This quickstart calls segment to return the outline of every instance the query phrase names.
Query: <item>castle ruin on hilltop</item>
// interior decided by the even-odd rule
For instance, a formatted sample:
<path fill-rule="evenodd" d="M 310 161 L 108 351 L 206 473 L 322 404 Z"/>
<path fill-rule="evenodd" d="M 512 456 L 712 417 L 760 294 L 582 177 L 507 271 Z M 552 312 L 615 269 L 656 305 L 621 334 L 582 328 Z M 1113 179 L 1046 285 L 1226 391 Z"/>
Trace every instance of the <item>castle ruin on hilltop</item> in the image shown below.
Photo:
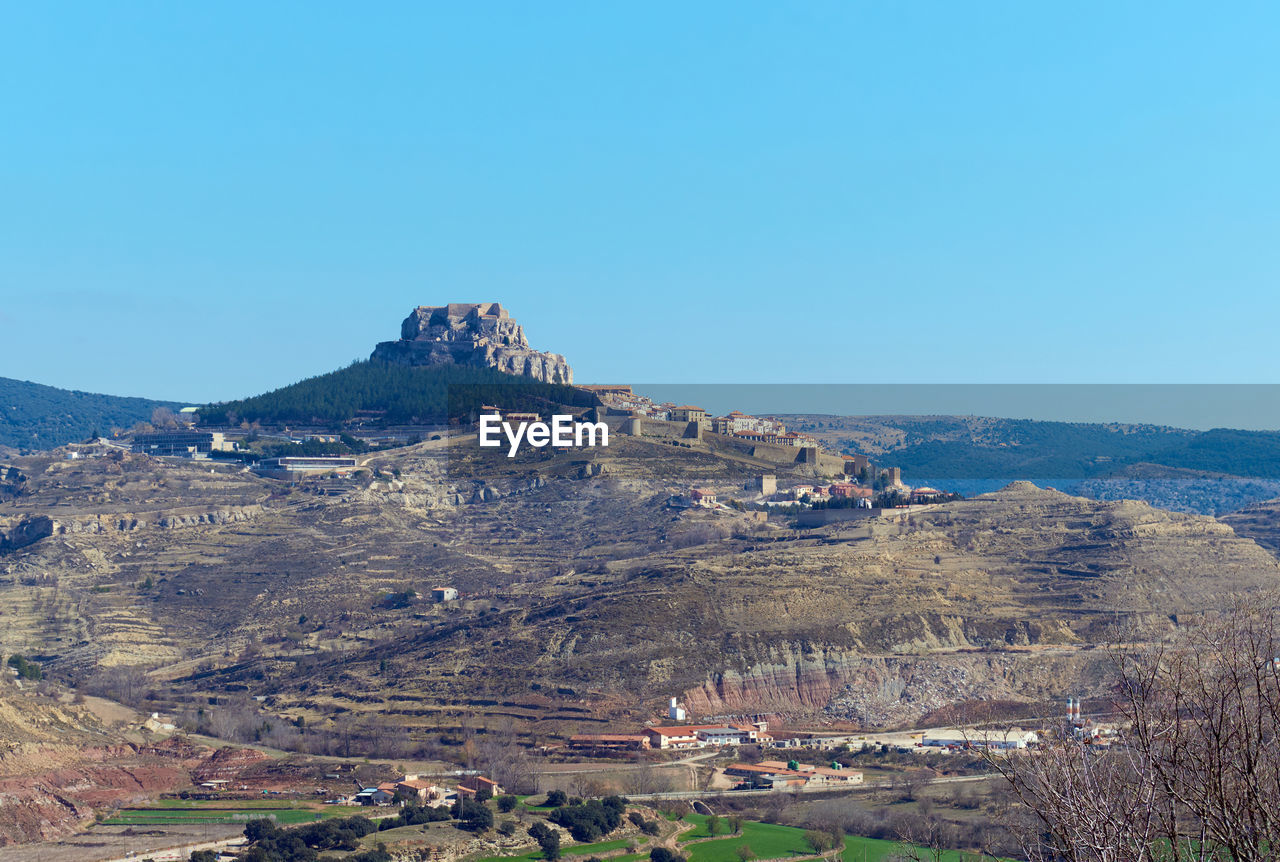
<path fill-rule="evenodd" d="M 378 343 L 370 359 L 410 365 L 433 365 L 448 364 L 490 367 L 500 371 L 545 382 L 571 384 L 573 379 L 572 369 L 563 355 L 532 350 L 522 328 L 499 303 L 452 303 L 442 306 L 419 306 L 402 322 L 400 340 Z"/>

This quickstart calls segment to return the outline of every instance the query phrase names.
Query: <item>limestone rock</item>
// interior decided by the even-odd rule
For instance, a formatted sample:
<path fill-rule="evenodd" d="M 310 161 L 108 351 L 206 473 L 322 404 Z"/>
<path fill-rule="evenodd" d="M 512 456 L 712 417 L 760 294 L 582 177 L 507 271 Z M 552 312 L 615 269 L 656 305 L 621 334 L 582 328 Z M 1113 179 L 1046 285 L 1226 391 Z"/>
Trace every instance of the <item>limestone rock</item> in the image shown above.
<path fill-rule="evenodd" d="M 444 306 L 419 306 L 402 323 L 400 340 L 379 343 L 373 352 L 371 359 L 410 365 L 429 365 L 450 364 L 489 367 L 504 372 L 546 382 L 573 383 L 572 370 L 563 355 L 533 350 L 520 326 L 499 303 L 454 303 Z"/>

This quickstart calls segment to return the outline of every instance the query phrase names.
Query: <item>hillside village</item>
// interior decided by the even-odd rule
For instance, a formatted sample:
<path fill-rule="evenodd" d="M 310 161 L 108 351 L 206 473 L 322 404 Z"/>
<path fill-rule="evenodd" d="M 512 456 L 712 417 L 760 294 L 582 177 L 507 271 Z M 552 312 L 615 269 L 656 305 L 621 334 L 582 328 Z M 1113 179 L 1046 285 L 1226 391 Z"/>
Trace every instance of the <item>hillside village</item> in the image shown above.
<path fill-rule="evenodd" d="M 838 477 L 834 482 L 799 482 L 779 488 L 776 475 L 763 473 L 752 486 L 742 489 L 690 488 L 672 497 L 672 505 L 717 508 L 723 499 L 742 499 L 765 509 L 850 508 L 868 510 L 875 508 L 930 503 L 954 498 L 946 492 L 928 487 L 912 488 L 904 483 L 897 467 L 879 468 L 864 455 L 832 453 L 814 436 L 790 430 L 776 417 L 759 417 L 737 411 L 715 417 L 699 406 L 659 403 L 633 391 L 630 385 L 585 385 L 576 387 L 598 400 L 594 414 L 618 433 L 678 440 L 682 445 L 708 444 L 734 447 L 783 466 L 791 462 L 813 464 L 816 472 Z M 126 444 L 135 454 L 227 462 L 241 461 L 260 476 L 292 482 L 320 476 L 350 478 L 364 461 L 356 454 L 280 454 L 280 446 L 311 450 L 317 447 L 344 448 L 343 438 L 365 446 L 392 445 L 402 441 L 387 438 L 384 431 L 339 433 L 316 429 L 242 430 L 200 428 L 197 407 L 157 416 L 169 428 L 139 428 L 116 439 L 101 438 L 93 444 L 69 447 L 70 457 L 94 457 Z M 541 413 L 481 406 L 477 417 L 491 413 L 512 425 L 546 420 Z M 416 432 L 398 428 L 397 435 L 453 439 L 470 432 L 468 428 L 429 426 Z M 255 454 L 252 442 L 270 440 L 278 453 L 266 458 Z M 745 497 L 734 490 L 755 491 Z"/>

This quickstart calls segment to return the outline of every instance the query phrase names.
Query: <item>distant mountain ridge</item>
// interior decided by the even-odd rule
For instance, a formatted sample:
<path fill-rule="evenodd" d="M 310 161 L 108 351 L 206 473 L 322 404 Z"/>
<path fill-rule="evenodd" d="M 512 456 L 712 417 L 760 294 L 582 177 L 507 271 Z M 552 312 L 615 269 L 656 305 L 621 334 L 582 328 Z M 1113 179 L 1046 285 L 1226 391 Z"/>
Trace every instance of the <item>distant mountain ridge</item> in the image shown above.
<path fill-rule="evenodd" d="M 1167 426 L 1069 422 L 960 416 L 807 416 L 793 417 L 794 425 L 831 445 L 903 468 L 904 474 L 944 476 L 960 479 L 1026 478 L 1030 480 L 1087 479 L 1113 475 L 1140 465 L 1158 465 L 1175 470 L 1190 470 L 1245 477 L 1280 479 L 1280 431 L 1253 431 L 1219 428 L 1203 432 Z"/>
<path fill-rule="evenodd" d="M 789 416 L 789 422 L 837 449 L 870 456 L 874 462 L 900 467 L 906 483 L 936 485 L 968 495 L 987 492 L 1020 478 L 1100 500 L 1141 499 L 1169 510 L 1217 515 L 1277 496 L 1280 491 L 1280 432 L 1225 429 L 1198 431 L 1166 426 L 1110 423 L 1082 423 L 966 416 Z"/>
<path fill-rule="evenodd" d="M 142 421 L 147 421 L 157 407 L 173 408 L 180 405 L 170 402 L 137 397 L 125 397 L 69 390 L 22 380 L 0 377 L 0 444 L 20 449 L 46 449 L 89 437 L 95 429 L 105 435 L 114 427 L 126 429 Z"/>

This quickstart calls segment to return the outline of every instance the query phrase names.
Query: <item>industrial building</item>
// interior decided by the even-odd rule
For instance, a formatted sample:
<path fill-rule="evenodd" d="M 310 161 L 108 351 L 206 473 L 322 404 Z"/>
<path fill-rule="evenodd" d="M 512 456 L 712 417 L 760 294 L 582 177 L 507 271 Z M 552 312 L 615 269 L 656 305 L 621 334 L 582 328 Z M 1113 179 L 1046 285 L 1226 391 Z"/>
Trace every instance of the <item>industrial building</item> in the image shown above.
<path fill-rule="evenodd" d="M 332 473 L 341 476 L 350 475 L 358 466 L 356 458 L 349 456 L 292 456 L 262 459 L 253 468 L 254 472 L 265 477 L 289 480 L 297 480 L 308 476 L 321 475 Z"/>
<path fill-rule="evenodd" d="M 214 451 L 235 451 L 236 444 L 226 440 L 223 433 L 184 430 L 134 434 L 130 448 L 133 453 L 160 456 L 192 457 Z"/>

